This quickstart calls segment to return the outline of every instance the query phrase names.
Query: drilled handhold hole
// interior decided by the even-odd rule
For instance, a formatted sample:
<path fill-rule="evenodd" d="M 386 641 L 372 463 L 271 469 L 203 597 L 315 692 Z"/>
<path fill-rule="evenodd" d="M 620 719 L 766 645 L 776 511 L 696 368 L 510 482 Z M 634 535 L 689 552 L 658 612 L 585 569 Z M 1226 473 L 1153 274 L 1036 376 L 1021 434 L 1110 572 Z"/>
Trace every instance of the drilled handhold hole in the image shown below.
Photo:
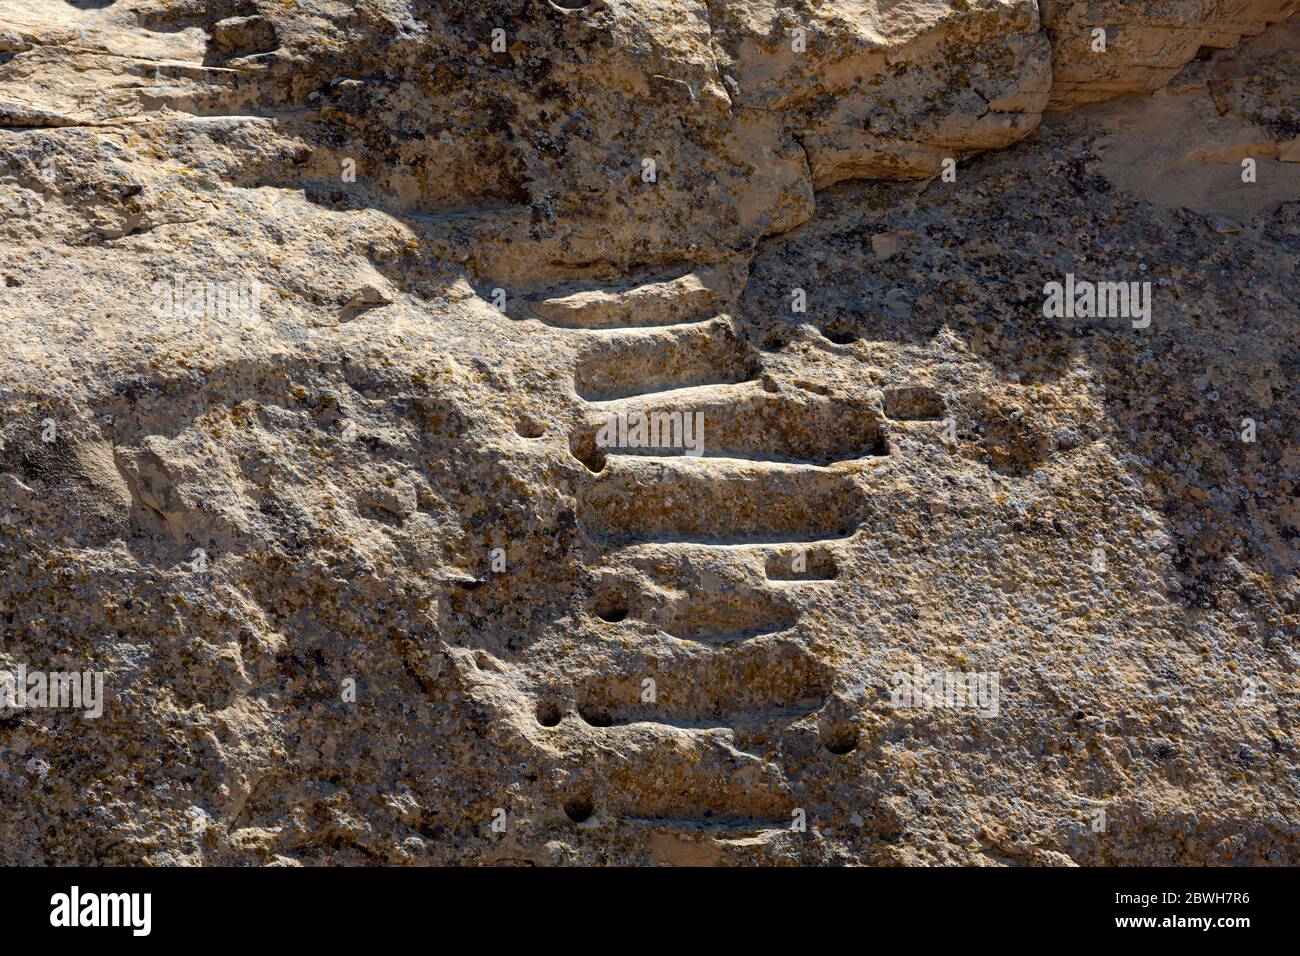
<path fill-rule="evenodd" d="M 561 722 L 562 716 L 562 712 L 559 706 L 555 703 L 551 701 L 541 701 L 537 703 L 536 714 L 536 718 L 539 724 L 545 727 L 552 727 L 556 726 Z"/>
<path fill-rule="evenodd" d="M 602 592 L 597 595 L 592 608 L 594 614 L 603 621 L 610 623 L 616 623 L 625 619 L 629 612 L 627 597 L 623 592 L 615 589 L 611 589 Z"/>
<path fill-rule="evenodd" d="M 606 456 L 603 450 L 595 443 L 593 431 L 588 430 L 574 433 L 570 438 L 570 453 L 592 473 L 600 473 L 606 466 Z"/>
<path fill-rule="evenodd" d="M 832 754 L 842 755 L 852 752 L 857 746 L 859 738 L 859 729 L 856 724 L 847 721 L 823 722 L 820 729 L 821 740 L 824 747 Z"/>
<path fill-rule="evenodd" d="M 545 426 L 537 420 L 530 417 L 524 417 L 517 422 L 515 426 L 516 433 L 523 438 L 534 439 L 542 437 L 545 431 Z"/>
<path fill-rule="evenodd" d="M 590 818 L 594 809 L 590 796 L 583 794 L 570 797 L 564 804 L 564 811 L 570 820 L 576 823 L 582 823 Z"/>

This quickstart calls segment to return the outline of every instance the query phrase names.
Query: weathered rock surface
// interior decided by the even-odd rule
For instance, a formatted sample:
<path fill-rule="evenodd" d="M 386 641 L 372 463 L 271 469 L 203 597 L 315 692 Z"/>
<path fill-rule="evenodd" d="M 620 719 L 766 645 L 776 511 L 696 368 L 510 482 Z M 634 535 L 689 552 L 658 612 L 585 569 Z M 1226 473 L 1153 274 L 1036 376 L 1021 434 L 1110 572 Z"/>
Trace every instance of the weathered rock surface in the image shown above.
<path fill-rule="evenodd" d="M 1057 109 L 1103 100 L 1125 93 L 1149 93 L 1164 86 L 1192 59 L 1209 51 L 1233 47 L 1243 37 L 1256 36 L 1270 24 L 1282 22 L 1300 6 L 1293 0 L 1040 0 L 1042 20 L 1052 37 L 1055 60 L 1051 105 Z"/>
<path fill-rule="evenodd" d="M 843 863 L 964 864 L 1297 863 L 1297 730 L 1300 198 L 1297 26 L 1285 3 L 1078 4 L 1042 1 L 506 0 L 7 0 L 0 14 L 0 342 L 0 670 L 102 670 L 107 697 L 101 718 L 53 708 L 0 709 L 0 859 L 26 863 Z M 1151 320 L 1045 316 L 1044 285 L 1065 279 L 1151 282 Z M 899 703 L 897 674 L 994 675 L 993 708 Z M 645 417 L 682 440 L 665 449 L 609 440 L 611 422 Z M 1104 68 L 1079 37 L 1096 23 L 1109 29 Z"/>

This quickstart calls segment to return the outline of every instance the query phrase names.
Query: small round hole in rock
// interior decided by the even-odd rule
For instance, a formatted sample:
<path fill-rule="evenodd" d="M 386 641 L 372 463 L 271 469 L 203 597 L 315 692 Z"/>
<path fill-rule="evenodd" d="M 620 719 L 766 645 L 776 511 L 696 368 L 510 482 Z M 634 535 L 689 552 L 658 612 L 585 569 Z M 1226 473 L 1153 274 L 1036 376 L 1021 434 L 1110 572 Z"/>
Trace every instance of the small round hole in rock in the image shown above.
<path fill-rule="evenodd" d="M 531 439 L 540 438 L 545 433 L 545 428 L 543 424 L 532 418 L 526 417 L 519 420 L 515 426 L 516 433 L 522 437 Z"/>
<path fill-rule="evenodd" d="M 578 432 L 570 437 L 570 453 L 592 473 L 600 473 L 606 465 L 606 457 L 604 452 L 595 444 L 593 432 Z"/>
<path fill-rule="evenodd" d="M 824 747 L 833 754 L 842 755 L 849 753 L 855 749 L 858 743 L 859 735 L 859 729 L 854 723 L 846 722 L 823 723 L 820 729 L 821 740 Z"/>
<path fill-rule="evenodd" d="M 593 611 L 598 618 L 609 623 L 616 623 L 625 619 L 629 612 L 627 598 L 619 591 L 607 591 L 597 596 L 593 606 Z"/>
<path fill-rule="evenodd" d="M 581 823 L 590 818 L 593 812 L 593 806 L 590 796 L 580 795 L 569 798 L 564 805 L 564 811 L 570 820 L 576 823 Z"/>
<path fill-rule="evenodd" d="M 558 705 L 553 702 L 547 701 L 542 701 L 538 703 L 536 710 L 536 718 L 539 724 L 545 727 L 553 727 L 558 725 L 561 721 L 562 717 L 562 713 Z"/>

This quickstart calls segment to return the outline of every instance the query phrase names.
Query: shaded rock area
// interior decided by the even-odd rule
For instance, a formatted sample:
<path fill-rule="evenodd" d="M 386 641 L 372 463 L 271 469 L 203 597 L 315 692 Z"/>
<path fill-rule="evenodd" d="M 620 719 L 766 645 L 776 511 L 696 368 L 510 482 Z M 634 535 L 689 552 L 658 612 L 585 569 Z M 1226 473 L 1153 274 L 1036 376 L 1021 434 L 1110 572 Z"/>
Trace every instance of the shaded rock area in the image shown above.
<path fill-rule="evenodd" d="M 5 0 L 0 18 L 0 674 L 101 673 L 104 706 L 0 705 L 0 862 L 28 864 L 266 865 L 1295 864 L 1300 857 L 1299 678 L 1300 35 L 1294 0 L 1144 3 L 1013 0 L 95 0 Z M 1107 287 L 1054 311 L 1052 284 Z"/>

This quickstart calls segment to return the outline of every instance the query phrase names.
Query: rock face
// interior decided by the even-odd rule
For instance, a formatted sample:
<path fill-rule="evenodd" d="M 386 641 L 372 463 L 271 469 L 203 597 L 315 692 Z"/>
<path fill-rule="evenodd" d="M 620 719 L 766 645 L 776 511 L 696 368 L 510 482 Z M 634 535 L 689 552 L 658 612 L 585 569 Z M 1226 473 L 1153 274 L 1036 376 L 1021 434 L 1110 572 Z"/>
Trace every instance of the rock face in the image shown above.
<path fill-rule="evenodd" d="M 1059 109 L 1107 99 L 1124 93 L 1148 93 L 1165 86 L 1190 60 L 1209 51 L 1233 47 L 1242 37 L 1256 36 L 1270 24 L 1282 22 L 1300 6 L 1295 0 L 1147 0 L 1040 0 L 1041 19 L 1052 37 L 1055 61 L 1051 106 Z"/>
<path fill-rule="evenodd" d="M 101 674 L 103 713 L 31 699 L 0 711 L 0 858 L 9 863 L 1058 864 L 1297 863 L 1297 762 L 1297 348 L 1300 344 L 1300 37 L 1288 3 L 807 0 L 367 0 L 7 0 L 0 15 L 0 275 L 0 675 Z M 1051 284 L 1096 284 L 1112 311 L 1050 307 Z M 1092 27 L 1106 28 L 1107 53 L 1090 51 Z"/>

